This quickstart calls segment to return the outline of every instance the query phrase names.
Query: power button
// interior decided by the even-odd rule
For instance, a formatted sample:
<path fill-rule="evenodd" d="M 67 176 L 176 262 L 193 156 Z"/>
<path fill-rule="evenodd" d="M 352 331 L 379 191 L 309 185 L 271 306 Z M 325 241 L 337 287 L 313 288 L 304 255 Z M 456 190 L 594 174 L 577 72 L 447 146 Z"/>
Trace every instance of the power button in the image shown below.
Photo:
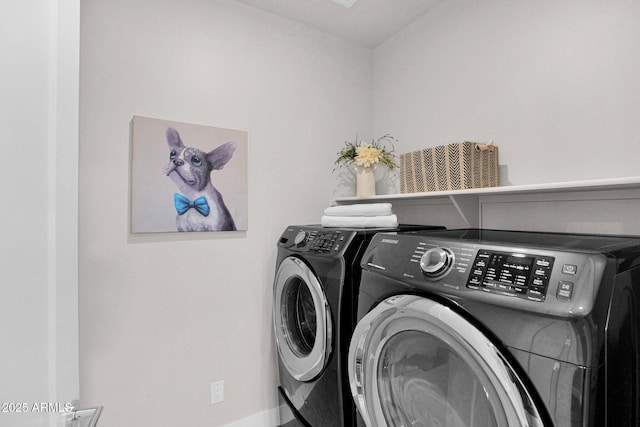
<path fill-rule="evenodd" d="M 577 267 L 576 265 L 568 264 L 564 264 L 562 268 L 562 273 L 565 274 L 573 275 L 577 274 Z"/>

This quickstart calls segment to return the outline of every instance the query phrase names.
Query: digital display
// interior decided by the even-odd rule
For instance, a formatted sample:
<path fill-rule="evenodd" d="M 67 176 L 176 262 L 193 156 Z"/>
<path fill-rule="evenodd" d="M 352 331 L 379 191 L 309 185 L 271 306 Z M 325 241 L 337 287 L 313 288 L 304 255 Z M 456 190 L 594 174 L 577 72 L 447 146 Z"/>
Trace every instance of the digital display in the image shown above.
<path fill-rule="evenodd" d="M 467 287 L 491 292 L 495 292 L 540 301 L 544 300 L 549 279 L 554 259 L 549 257 L 479 250 L 467 283 Z"/>
<path fill-rule="evenodd" d="M 500 283 L 517 285 L 522 286 L 526 286 L 534 259 L 530 257 L 524 257 L 508 256 L 500 254 L 493 254 L 489 262 L 485 278 L 485 280 L 495 281 Z"/>

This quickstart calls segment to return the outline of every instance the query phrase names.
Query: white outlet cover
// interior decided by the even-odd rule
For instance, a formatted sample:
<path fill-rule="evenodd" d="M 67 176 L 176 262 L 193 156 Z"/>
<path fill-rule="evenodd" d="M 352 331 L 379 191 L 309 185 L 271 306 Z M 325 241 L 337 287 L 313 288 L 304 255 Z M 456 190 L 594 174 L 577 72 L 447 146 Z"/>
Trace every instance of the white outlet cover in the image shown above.
<path fill-rule="evenodd" d="M 349 8 L 353 6 L 357 1 L 358 0 L 332 0 L 333 2 L 345 7 Z"/>
<path fill-rule="evenodd" d="M 224 382 L 222 381 L 219 381 L 211 383 L 211 404 L 215 404 L 220 403 L 224 401 Z"/>

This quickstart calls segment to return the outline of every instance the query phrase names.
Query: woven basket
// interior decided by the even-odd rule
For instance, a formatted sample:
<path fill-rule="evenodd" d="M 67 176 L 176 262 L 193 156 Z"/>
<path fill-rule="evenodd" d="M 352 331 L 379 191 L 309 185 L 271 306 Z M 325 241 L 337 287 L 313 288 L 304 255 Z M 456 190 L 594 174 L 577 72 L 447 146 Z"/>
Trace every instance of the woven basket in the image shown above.
<path fill-rule="evenodd" d="M 498 164 L 498 147 L 490 144 L 471 142 L 463 142 L 429 148 L 400 155 L 401 179 L 400 185 L 402 193 L 407 193 L 464 189 L 494 187 L 499 185 Z"/>

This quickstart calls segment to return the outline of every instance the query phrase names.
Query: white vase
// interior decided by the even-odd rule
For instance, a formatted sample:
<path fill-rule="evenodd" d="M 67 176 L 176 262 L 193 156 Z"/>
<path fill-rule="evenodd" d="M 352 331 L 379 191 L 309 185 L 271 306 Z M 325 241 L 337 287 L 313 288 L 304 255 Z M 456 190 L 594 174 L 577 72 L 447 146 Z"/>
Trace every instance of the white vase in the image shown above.
<path fill-rule="evenodd" d="M 374 196 L 376 193 L 376 180 L 374 170 L 376 166 L 368 167 L 356 166 L 356 196 L 360 198 L 364 198 Z"/>

